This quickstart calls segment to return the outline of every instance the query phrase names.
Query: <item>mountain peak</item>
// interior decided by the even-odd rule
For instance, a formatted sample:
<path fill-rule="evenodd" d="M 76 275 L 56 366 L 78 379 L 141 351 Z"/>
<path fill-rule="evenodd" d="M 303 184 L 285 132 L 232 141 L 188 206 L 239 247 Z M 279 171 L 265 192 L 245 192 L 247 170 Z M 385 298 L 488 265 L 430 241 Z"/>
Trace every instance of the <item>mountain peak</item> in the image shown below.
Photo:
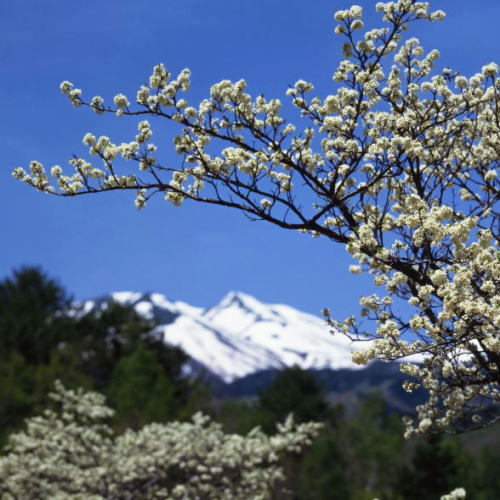
<path fill-rule="evenodd" d="M 256 311 L 254 312 L 262 311 L 265 306 L 259 301 L 254 297 L 248 294 L 242 292 L 236 291 L 231 291 L 225 295 L 222 299 L 215 307 L 222 308 L 235 305 L 235 306 L 244 308 L 250 311 Z"/>
<path fill-rule="evenodd" d="M 297 365 L 304 369 L 320 369 L 359 368 L 351 362 L 352 345 L 348 339 L 341 335 L 332 335 L 329 328 L 322 319 L 282 304 L 266 304 L 246 293 L 235 291 L 227 293 L 219 303 L 206 310 L 178 301 L 173 302 L 161 293 L 140 293 L 124 291 L 110 294 L 109 298 L 134 307 L 139 314 L 156 320 L 159 324 L 158 329 L 167 343 L 181 347 L 193 361 L 193 367 L 202 367 L 227 382 L 261 371 Z M 89 301 L 87 305 L 91 308 L 97 306 L 97 301 Z"/>
<path fill-rule="evenodd" d="M 240 292 L 233 291 L 226 294 L 220 302 L 205 311 L 203 315 L 205 320 L 209 321 L 216 326 L 224 328 L 228 330 L 234 335 L 243 336 L 246 329 L 256 322 L 271 321 L 280 321 L 276 314 L 269 305 L 262 303 L 250 295 Z"/>

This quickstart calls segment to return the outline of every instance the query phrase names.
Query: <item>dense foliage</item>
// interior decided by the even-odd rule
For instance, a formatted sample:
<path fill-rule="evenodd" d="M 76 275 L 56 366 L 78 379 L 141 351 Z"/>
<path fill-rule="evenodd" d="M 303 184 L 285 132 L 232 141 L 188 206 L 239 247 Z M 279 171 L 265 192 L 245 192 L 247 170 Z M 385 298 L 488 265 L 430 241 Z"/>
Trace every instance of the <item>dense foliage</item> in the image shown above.
<path fill-rule="evenodd" d="M 174 417 L 190 404 L 190 397 L 200 393 L 199 383 L 181 377 L 182 366 L 188 358 L 180 349 L 166 345 L 154 330 L 154 323 L 141 317 L 132 309 L 110 302 L 100 309 L 86 313 L 72 307 L 70 297 L 63 288 L 37 268 L 21 268 L 0 282 L 0 441 L 26 417 L 45 406 L 47 393 L 58 378 L 71 388 L 82 387 L 99 390 L 108 396 L 118 411 L 114 422 L 118 426 L 136 428 L 148 422 L 161 421 Z"/>
<path fill-rule="evenodd" d="M 24 268 L 0 282 L 2 321 L 17 332 L 24 346 L 32 338 L 44 355 L 31 356 L 17 346 L 6 328 L 0 331 L 0 342 L 14 343 L 0 352 L 0 415 L 4 436 L 10 434 L 10 448 L 5 448 L 0 475 L 4 491 L 17 487 L 17 498 L 31 498 L 33 485 L 45 484 L 35 498 L 93 498 L 86 488 L 111 487 L 115 480 L 121 486 L 125 472 L 134 473 L 134 485 L 140 493 L 131 493 L 130 498 L 145 498 L 142 488 L 148 482 L 140 470 L 148 455 L 156 475 L 159 466 L 154 457 L 164 458 L 165 449 L 172 451 L 172 433 L 186 437 L 175 449 L 177 453 L 190 452 L 195 432 L 200 446 L 211 436 L 230 445 L 248 442 L 253 454 L 255 443 L 267 447 L 271 441 L 258 432 L 240 442 L 234 435 L 246 436 L 258 425 L 268 436 L 275 435 L 289 413 L 295 412 L 295 422 L 320 421 L 324 427 L 304 455 L 286 454 L 271 466 L 281 479 L 273 483 L 272 498 L 361 500 L 386 499 L 437 498 L 458 487 L 465 487 L 471 499 L 496 500 L 500 485 L 496 471 L 500 462 L 498 438 L 493 428 L 489 434 L 470 433 L 465 441 L 450 437 L 436 437 L 406 441 L 402 437 L 402 423 L 399 415 L 390 414 L 383 399 L 376 394 L 369 395 L 354 409 L 330 404 L 326 390 L 312 374 L 293 367 L 280 372 L 255 401 L 211 399 L 208 388 L 180 376 L 185 354 L 165 345 L 150 329 L 153 325 L 128 308 L 112 304 L 96 313 L 70 313 L 68 293 L 38 269 Z M 30 420 L 27 429 L 23 424 L 24 418 L 47 407 L 46 392 L 52 389 L 55 379 L 61 379 L 68 388 L 86 387 L 78 392 L 65 391 L 59 385 L 56 405 L 62 404 L 61 395 L 69 398 L 65 408 L 80 422 L 64 420 L 57 411 Z M 89 442 L 95 439 L 118 456 L 130 455 L 120 464 L 99 452 L 96 456 Z M 95 459 L 104 468 L 97 471 L 91 465 L 89 471 L 78 475 L 80 483 L 73 481 L 75 472 Z M 115 412 L 104 409 L 102 396 L 88 393 L 88 389 L 97 389 L 105 394 Z M 55 452 L 60 444 L 66 453 L 75 453 L 71 463 Z M 30 301 L 39 304 L 45 297 L 61 297 L 62 301 L 47 300 L 46 305 L 30 308 Z M 57 484 L 67 475 L 71 479 L 58 491 Z M 46 337 L 40 338 L 36 325 L 44 325 Z M 194 417 L 201 410 L 211 418 Z M 56 484 L 48 487 L 49 471 Z M 99 486 L 94 485 L 104 475 L 108 479 Z M 104 427 L 93 418 L 105 417 Z M 223 460 L 218 451 L 209 456 Z M 10 305 L 15 303 L 24 304 L 19 310 Z M 203 461 L 198 454 L 192 465 Z M 28 281 L 37 285 L 25 286 Z"/>
<path fill-rule="evenodd" d="M 318 432 L 320 424 L 310 423 L 295 426 L 291 418 L 279 426 L 277 435 L 270 437 L 256 429 L 244 437 L 236 434 L 225 434 L 220 425 L 199 413 L 194 415 L 191 422 L 172 422 L 168 424 L 150 424 L 137 431 L 129 429 L 117 437 L 104 421 L 113 414 L 97 392 L 69 391 L 58 382 L 51 398 L 57 407 L 27 421 L 26 430 L 9 436 L 8 455 L 0 459 L 0 495 L 6 499 L 29 498 L 84 498 L 117 500 L 162 498 L 171 499 L 241 500 L 270 498 L 273 491 L 277 491 L 284 478 L 279 459 L 286 454 L 299 454 Z"/>
<path fill-rule="evenodd" d="M 244 434 L 257 425 L 273 433 L 277 422 L 282 422 L 286 414 L 297 407 L 301 412 L 297 419 L 323 407 L 320 420 L 325 426 L 303 458 L 286 461 L 287 486 L 293 492 L 292 498 L 298 500 L 334 499 L 345 500 L 379 500 L 438 499 L 449 492 L 456 491 L 449 499 L 460 499 L 463 487 L 471 499 L 496 500 L 499 485 L 497 475 L 491 473 L 500 458 L 498 429 L 494 427 L 487 430 L 473 432 L 463 437 L 434 435 L 407 440 L 403 439 L 403 425 L 400 415 L 389 412 L 387 402 L 377 393 L 368 393 L 357 408 L 346 414 L 341 404 L 331 404 L 324 389 L 312 374 L 295 367 L 282 370 L 267 388 L 262 391 L 256 401 L 229 400 L 216 406 L 213 411 L 214 418 L 222 423 L 224 428 Z"/>

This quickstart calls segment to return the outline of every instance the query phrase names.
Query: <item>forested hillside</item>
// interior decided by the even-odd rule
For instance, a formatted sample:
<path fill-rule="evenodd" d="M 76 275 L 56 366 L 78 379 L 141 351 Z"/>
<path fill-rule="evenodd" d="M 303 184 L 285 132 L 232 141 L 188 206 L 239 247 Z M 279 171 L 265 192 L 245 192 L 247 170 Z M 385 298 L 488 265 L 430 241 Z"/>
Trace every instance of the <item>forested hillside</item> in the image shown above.
<path fill-rule="evenodd" d="M 458 486 L 465 487 L 471 499 L 495 500 L 500 487 L 497 470 L 500 465 L 496 428 L 468 434 L 466 440 L 457 437 L 434 435 L 404 441 L 401 413 L 395 413 L 376 383 L 354 407 L 333 403 L 329 397 L 332 382 L 297 367 L 288 368 L 270 375 L 259 394 L 252 398 L 214 397 L 204 379 L 182 376 L 187 355 L 179 349 L 168 345 L 155 333 L 154 322 L 146 320 L 129 307 L 113 303 L 97 311 L 75 311 L 71 297 L 64 288 L 37 268 L 21 268 L 0 281 L 0 416 L 2 444 L 6 443 L 8 434 L 23 428 L 23 420 L 46 407 L 48 393 L 59 379 L 69 388 L 81 387 L 98 391 L 105 395 L 109 405 L 116 410 L 111 422 L 114 431 L 137 430 L 152 422 L 188 421 L 197 410 L 208 414 L 229 433 L 245 434 L 258 425 L 266 434 L 273 434 L 291 411 L 297 423 L 315 421 L 324 423 L 323 430 L 310 449 L 298 457 L 285 458 L 286 484 L 295 499 L 408 499 L 437 498 Z M 340 371 L 338 385 L 344 382 Z"/>

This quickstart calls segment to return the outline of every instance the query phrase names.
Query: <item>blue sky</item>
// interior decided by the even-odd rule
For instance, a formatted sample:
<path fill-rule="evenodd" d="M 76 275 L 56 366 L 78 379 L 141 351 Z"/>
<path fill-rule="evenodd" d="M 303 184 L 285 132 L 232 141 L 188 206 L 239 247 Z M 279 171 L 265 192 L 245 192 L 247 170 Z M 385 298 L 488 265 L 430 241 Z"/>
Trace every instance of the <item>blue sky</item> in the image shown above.
<path fill-rule="evenodd" d="M 205 97 L 211 84 L 222 79 L 246 78 L 250 94 L 283 98 L 288 85 L 301 78 L 314 82 L 318 96 L 324 96 L 333 90 L 331 75 L 341 56 L 340 39 L 333 35 L 333 11 L 351 6 L 349 2 L 318 0 L 303 2 L 296 0 L 85 0 L 20 0 L 0 2 L 0 94 L 1 102 L 0 139 L 3 151 L 0 172 L 0 278 L 19 265 L 40 265 L 80 300 L 116 290 L 156 291 L 201 306 L 209 306 L 230 290 L 241 290 L 267 302 L 282 302 L 316 314 L 327 305 L 339 319 L 357 311 L 358 296 L 371 287 L 369 277 L 349 275 L 347 267 L 351 262 L 340 246 L 257 222 L 250 222 L 240 213 L 193 203 L 177 209 L 159 198 L 140 213 L 135 210 L 131 193 L 112 193 L 67 199 L 43 195 L 12 179 L 10 170 L 36 159 L 49 166 L 66 163 L 73 153 L 83 154 L 81 139 L 85 132 L 109 135 L 115 143 L 131 139 L 138 120 L 97 116 L 85 109 L 74 109 L 59 91 L 59 83 L 68 78 L 88 96 L 99 94 L 110 100 L 120 90 L 133 97 L 137 88 L 147 80 L 154 64 L 162 62 L 175 73 L 187 66 L 192 70 L 193 87 L 188 98 L 193 104 Z M 443 0 L 431 2 L 432 7 L 446 10 L 448 17 L 443 23 L 417 23 L 410 35 L 419 37 L 426 49 L 439 48 L 442 64 L 469 76 L 499 56 L 498 26 L 500 3 L 495 0 Z M 166 161 L 176 161 L 170 135 L 154 138 Z M 374 1 L 357 1 L 365 9 L 367 24 L 375 23 Z"/>

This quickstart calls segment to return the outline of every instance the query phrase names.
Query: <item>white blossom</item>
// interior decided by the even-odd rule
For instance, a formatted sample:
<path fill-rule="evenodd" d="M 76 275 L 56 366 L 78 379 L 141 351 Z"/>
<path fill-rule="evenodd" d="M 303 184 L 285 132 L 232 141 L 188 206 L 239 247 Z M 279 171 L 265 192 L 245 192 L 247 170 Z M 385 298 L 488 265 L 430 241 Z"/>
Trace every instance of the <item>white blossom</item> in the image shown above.
<path fill-rule="evenodd" d="M 440 500 L 461 500 L 465 498 L 466 498 L 466 492 L 464 488 L 459 487 L 459 488 L 454 489 L 453 491 L 448 494 L 441 496 Z"/>
<path fill-rule="evenodd" d="M 254 219 L 262 219 L 283 227 L 341 244 L 357 262 L 349 270 L 368 272 L 385 293 L 361 298 L 361 315 L 375 322 L 364 335 L 351 321 L 328 321 L 353 340 L 373 340 L 368 347 L 352 355 L 355 362 L 365 364 L 374 359 L 389 361 L 415 356 L 423 361 L 413 381 L 405 381 L 405 389 L 412 390 L 420 383 L 430 397 L 417 408 L 417 418 L 407 420 L 406 437 L 433 429 L 460 430 L 490 425 L 499 415 L 476 421 L 472 418 L 486 402 L 495 409 L 500 402 L 498 310 L 500 263 L 498 256 L 498 148 L 500 133 L 497 116 L 500 103 L 497 62 L 488 63 L 470 77 L 433 68 L 441 54 L 435 48 L 426 53 L 419 40 L 406 34 L 416 20 L 441 21 L 445 12 L 429 10 L 428 2 L 401 0 L 375 3 L 385 25 L 363 32 L 362 8 L 356 5 L 335 12 L 336 33 L 346 37 L 342 46 L 343 58 L 332 71 L 336 91 L 321 97 L 313 94 L 314 84 L 300 78 L 286 93 L 300 117 L 295 126 L 283 116 L 281 100 L 247 94 L 245 80 L 223 80 L 211 86 L 209 95 L 196 106 L 188 106 L 188 100 L 180 95 L 190 88 L 190 71 L 184 68 L 174 79 L 162 63 L 155 66 L 147 84 L 140 87 L 137 94 L 138 112 L 157 120 L 169 120 L 180 129 L 172 142 L 180 162 L 163 161 L 160 149 L 151 143 L 153 132 L 148 120 L 140 121 L 136 136 L 118 145 L 106 136 L 85 135 L 84 142 L 101 166 L 76 157 L 70 161 L 74 175 L 52 168 L 50 180 L 40 162 L 31 162 L 28 171 L 17 167 L 12 176 L 41 191 L 66 195 L 121 189 L 136 190 L 135 205 L 140 209 L 157 192 L 176 207 L 190 200 L 236 208 Z M 67 80 L 59 86 L 74 106 L 88 105 L 97 113 L 135 114 L 125 94 L 114 95 L 115 108 L 107 108 L 99 95 L 86 102 L 80 90 Z M 122 162 L 136 162 L 139 176 L 123 175 Z"/>
<path fill-rule="evenodd" d="M 130 103 L 125 95 L 120 93 L 114 96 L 114 102 L 117 107 L 122 108 L 128 107 Z"/>
<path fill-rule="evenodd" d="M 211 421 L 207 416 L 197 413 L 187 422 L 172 422 L 165 424 L 150 424 L 137 431 L 127 430 L 122 435 L 115 435 L 106 422 L 113 413 L 104 403 L 104 397 L 95 392 L 69 391 L 58 382 L 51 396 L 54 409 L 48 409 L 40 416 L 29 419 L 24 430 L 10 436 L 6 455 L 0 457 L 0 479 L 2 495 L 8 498 L 76 498 L 103 499 L 142 498 L 203 498 L 209 500 L 268 498 L 272 490 L 279 487 L 284 474 L 280 459 L 286 455 L 298 454 L 310 444 L 321 428 L 321 424 L 309 423 L 294 425 L 292 416 L 278 426 L 278 434 L 269 437 L 257 428 L 245 436 L 224 433 L 220 425 Z"/>

